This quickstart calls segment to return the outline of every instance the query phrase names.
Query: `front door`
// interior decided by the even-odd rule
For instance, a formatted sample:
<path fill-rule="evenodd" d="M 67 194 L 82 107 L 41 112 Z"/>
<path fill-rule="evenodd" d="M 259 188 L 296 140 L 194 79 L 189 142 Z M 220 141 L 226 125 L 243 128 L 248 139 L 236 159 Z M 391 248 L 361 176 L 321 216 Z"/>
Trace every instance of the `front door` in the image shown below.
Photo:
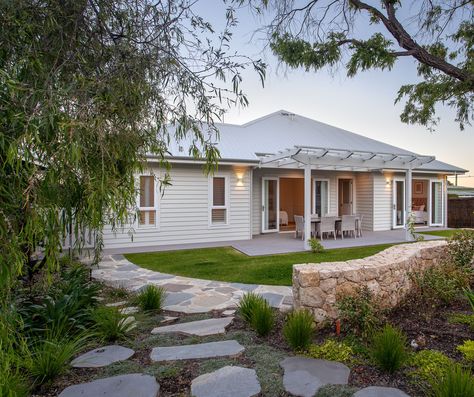
<path fill-rule="evenodd" d="M 352 179 L 339 179 L 338 186 L 339 215 L 339 216 L 346 215 L 353 215 L 353 183 Z"/>
<path fill-rule="evenodd" d="M 393 190 L 392 194 L 393 200 L 393 220 L 392 224 L 393 228 L 402 228 L 405 224 L 406 208 L 405 181 L 400 179 L 401 180 L 393 180 Z"/>
<path fill-rule="evenodd" d="M 262 178 L 262 233 L 274 232 L 278 232 L 279 228 L 279 183 L 278 178 Z"/>

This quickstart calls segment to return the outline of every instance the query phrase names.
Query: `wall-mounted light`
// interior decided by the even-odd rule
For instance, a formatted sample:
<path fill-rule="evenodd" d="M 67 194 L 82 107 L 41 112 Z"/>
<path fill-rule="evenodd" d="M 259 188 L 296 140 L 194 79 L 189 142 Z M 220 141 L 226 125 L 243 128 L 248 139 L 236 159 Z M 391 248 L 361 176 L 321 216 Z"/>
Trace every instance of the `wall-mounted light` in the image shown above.
<path fill-rule="evenodd" d="M 386 185 L 390 185 L 391 183 L 391 181 L 388 177 L 386 180 Z"/>
<path fill-rule="evenodd" d="M 236 174 L 237 180 L 237 186 L 243 186 L 243 175 L 242 173 L 238 173 Z"/>

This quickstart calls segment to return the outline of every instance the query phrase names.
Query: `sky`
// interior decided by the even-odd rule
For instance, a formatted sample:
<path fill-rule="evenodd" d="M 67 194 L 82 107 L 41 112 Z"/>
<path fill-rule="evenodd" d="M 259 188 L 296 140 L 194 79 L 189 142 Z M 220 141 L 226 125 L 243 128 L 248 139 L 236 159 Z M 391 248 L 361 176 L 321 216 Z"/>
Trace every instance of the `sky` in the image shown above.
<path fill-rule="evenodd" d="M 266 20 L 254 15 L 247 9 L 241 9 L 236 13 L 240 23 L 234 31 L 232 48 L 254 58 L 263 58 L 268 66 L 264 88 L 255 72 L 247 71 L 243 73 L 243 83 L 242 87 L 250 102 L 248 107 L 230 109 L 223 120 L 229 123 L 242 124 L 263 115 L 282 109 L 326 123 L 424 155 L 434 155 L 439 160 L 467 169 L 473 177 L 458 178 L 458 185 L 474 187 L 474 127 L 468 126 L 461 132 L 459 126 L 454 120 L 454 113 L 450 108 L 440 107 L 437 114 L 441 120 L 434 132 L 427 131 L 426 127 L 402 123 L 399 116 L 403 109 L 403 104 L 393 104 L 400 85 L 417 82 L 416 61 L 408 57 L 397 61 L 392 71 L 381 71 L 375 70 L 361 73 L 351 79 L 347 77 L 343 68 L 333 73 L 323 70 L 319 71 L 289 70 L 279 63 L 269 50 L 265 50 L 265 40 L 255 32 Z M 225 7 L 217 0 L 201 0 L 198 11 L 217 28 L 224 20 Z"/>

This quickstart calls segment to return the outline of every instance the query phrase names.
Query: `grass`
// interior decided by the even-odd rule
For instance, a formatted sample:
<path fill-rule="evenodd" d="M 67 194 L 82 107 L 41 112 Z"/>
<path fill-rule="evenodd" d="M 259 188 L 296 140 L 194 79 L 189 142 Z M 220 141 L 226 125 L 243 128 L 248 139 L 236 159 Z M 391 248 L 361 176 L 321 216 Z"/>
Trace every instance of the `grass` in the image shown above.
<path fill-rule="evenodd" d="M 437 236 L 441 237 L 448 238 L 452 237 L 454 234 L 455 233 L 460 231 L 464 229 L 448 229 L 446 230 L 442 230 L 428 231 L 418 232 L 418 231 L 415 233 L 421 234 Z"/>
<path fill-rule="evenodd" d="M 221 281 L 236 282 L 252 284 L 281 285 L 292 285 L 292 265 L 298 264 L 343 261 L 362 258 L 375 254 L 391 246 L 391 244 L 382 245 L 357 247 L 325 250 L 321 253 L 303 252 L 284 254 L 260 256 L 248 256 L 230 247 L 209 248 L 160 252 L 129 254 L 124 255 L 128 260 L 144 268 L 156 271 L 182 276 Z"/>

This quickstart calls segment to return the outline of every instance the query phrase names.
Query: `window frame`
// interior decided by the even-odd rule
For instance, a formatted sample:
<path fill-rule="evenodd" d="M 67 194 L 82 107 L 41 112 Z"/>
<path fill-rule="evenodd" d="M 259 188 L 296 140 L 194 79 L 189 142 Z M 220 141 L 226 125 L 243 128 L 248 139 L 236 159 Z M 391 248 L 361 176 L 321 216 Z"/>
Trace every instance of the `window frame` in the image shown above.
<path fill-rule="evenodd" d="M 219 228 L 228 227 L 230 223 L 230 179 L 228 174 L 218 173 L 209 176 L 208 181 L 208 223 L 210 228 Z M 225 193 L 224 199 L 225 205 L 213 205 L 213 195 L 214 191 L 213 186 L 214 178 L 224 178 L 224 195 Z M 225 222 L 223 223 L 212 223 L 212 209 L 225 209 L 226 213 Z"/>
<path fill-rule="evenodd" d="M 330 179 L 328 178 L 320 178 L 317 177 L 313 178 L 313 190 L 312 194 L 313 198 L 312 203 L 312 214 L 316 214 L 316 192 L 317 182 L 326 182 L 327 184 L 327 204 L 328 210 L 326 215 L 331 212 L 330 191 Z M 322 213 L 321 216 L 325 216 Z"/>
<path fill-rule="evenodd" d="M 137 203 L 137 215 L 136 224 L 138 228 L 143 229 L 158 229 L 159 227 L 160 214 L 159 211 L 159 200 L 160 196 L 159 192 L 157 188 L 157 182 L 158 176 L 151 172 L 146 172 L 138 174 L 137 181 L 137 189 L 138 191 L 136 205 Z M 141 191 L 140 187 L 141 177 L 153 177 L 153 183 L 154 199 L 153 206 L 149 207 L 141 207 L 140 205 Z M 155 220 L 154 224 L 140 224 L 140 211 L 155 211 Z"/>

